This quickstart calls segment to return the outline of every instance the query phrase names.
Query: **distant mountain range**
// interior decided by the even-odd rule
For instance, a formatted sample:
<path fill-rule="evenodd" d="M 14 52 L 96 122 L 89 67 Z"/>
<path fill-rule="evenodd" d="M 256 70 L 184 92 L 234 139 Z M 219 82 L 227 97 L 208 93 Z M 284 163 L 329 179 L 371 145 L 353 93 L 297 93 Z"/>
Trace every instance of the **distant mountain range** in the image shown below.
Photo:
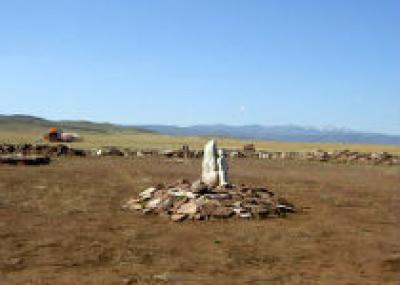
<path fill-rule="evenodd" d="M 240 126 L 218 125 L 198 125 L 185 127 L 158 125 L 145 125 L 139 127 L 163 134 L 176 135 L 214 136 L 224 136 L 245 139 L 282 141 L 293 142 L 323 142 L 346 143 L 386 144 L 400 144 L 400 136 L 375 133 L 360 132 L 344 129 L 338 129 L 332 128 L 326 129 L 308 128 L 297 126 L 268 126 L 254 125 Z"/>
<path fill-rule="evenodd" d="M 375 133 L 360 132 L 351 130 L 331 128 L 327 129 L 309 128 L 297 126 L 268 126 L 254 125 L 240 126 L 218 125 L 198 125 L 186 127 L 163 125 L 139 125 L 135 126 L 119 125 L 107 123 L 100 123 L 85 121 L 54 121 L 27 115 L 0 115 L 0 131 L 23 130 L 44 130 L 50 127 L 59 127 L 70 131 L 107 133 L 124 132 L 135 133 L 152 132 L 171 135 L 196 136 L 206 136 L 229 137 L 244 139 L 259 140 L 268 140 L 294 142 L 321 142 L 375 144 L 400 144 L 400 136 Z"/>

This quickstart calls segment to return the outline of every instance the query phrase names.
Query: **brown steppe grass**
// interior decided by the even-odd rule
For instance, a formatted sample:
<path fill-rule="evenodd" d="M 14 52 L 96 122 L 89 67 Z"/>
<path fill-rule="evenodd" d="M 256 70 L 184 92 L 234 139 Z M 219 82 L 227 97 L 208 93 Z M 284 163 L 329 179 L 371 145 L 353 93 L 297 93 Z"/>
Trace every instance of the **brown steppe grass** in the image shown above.
<path fill-rule="evenodd" d="M 400 166 L 343 165 L 344 164 L 238 159 L 230 161 L 233 183 L 264 186 L 283 196 L 301 208 L 301 212 L 281 219 L 250 220 L 226 220 L 174 223 L 160 216 L 147 216 L 134 212 L 125 212 L 120 209 L 121 203 L 147 187 L 160 182 L 173 182 L 180 178 L 196 179 L 200 172 L 201 160 L 174 161 L 161 158 L 61 158 L 52 161 L 51 165 L 37 167 L 0 165 L 0 284 L 54 284 L 58 285 L 141 284 L 398 284 L 400 277 Z"/>
<path fill-rule="evenodd" d="M 181 148 L 184 144 L 188 145 L 193 149 L 202 149 L 204 145 L 211 137 L 181 136 L 173 136 L 148 133 L 128 132 L 98 133 L 90 132 L 79 132 L 83 139 L 83 142 L 76 142 L 69 144 L 71 147 L 89 149 L 107 146 L 113 146 L 123 148 L 138 148 L 173 149 Z M 319 149 L 326 151 L 344 150 L 347 149 L 352 151 L 365 152 L 384 152 L 400 154 L 400 145 L 355 144 L 333 143 L 310 143 L 286 142 L 259 140 L 243 140 L 232 138 L 218 137 L 218 146 L 231 149 L 242 149 L 245 144 L 254 143 L 257 150 L 278 151 L 313 151 Z M 45 130 L 37 131 L 12 131 L 0 130 L 0 143 L 33 143 L 37 142 L 48 143 L 42 140 Z"/>

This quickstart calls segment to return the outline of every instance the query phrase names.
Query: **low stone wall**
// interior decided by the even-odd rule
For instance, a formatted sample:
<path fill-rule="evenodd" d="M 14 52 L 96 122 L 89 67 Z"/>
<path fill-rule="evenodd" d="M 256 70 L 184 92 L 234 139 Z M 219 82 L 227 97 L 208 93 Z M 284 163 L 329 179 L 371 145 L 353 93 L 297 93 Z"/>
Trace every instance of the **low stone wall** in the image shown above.
<path fill-rule="evenodd" d="M 134 157 L 142 157 L 159 156 L 169 158 L 203 158 L 203 150 L 190 150 L 186 145 L 177 150 L 143 149 L 137 149 L 110 147 L 105 147 L 97 149 L 80 149 L 62 144 L 58 145 L 40 144 L 22 144 L 18 145 L 8 144 L 0 144 L 0 155 L 18 154 L 25 155 L 60 156 L 74 156 L 83 157 L 94 156 L 98 157 L 107 156 Z M 353 163 L 387 164 L 388 165 L 400 164 L 400 155 L 383 152 L 368 153 L 345 150 L 334 151 L 330 152 L 319 150 L 308 152 L 285 152 L 237 150 L 231 149 L 225 151 L 231 159 L 250 158 L 272 160 L 298 160 L 309 161 Z"/>
<path fill-rule="evenodd" d="M 14 154 L 25 155 L 25 156 L 30 155 L 36 155 L 49 156 L 47 157 L 54 156 L 79 156 L 84 157 L 90 154 L 90 151 L 81 149 L 77 149 L 69 147 L 70 146 L 60 144 L 60 145 L 36 144 L 21 144 L 17 145 L 9 144 L 0 144 L 0 155 Z"/>
<path fill-rule="evenodd" d="M 4 155 L 0 156 L 0 164 L 24 165 L 46 165 L 50 163 L 50 158 L 45 156 L 33 156 L 13 155 Z"/>
<path fill-rule="evenodd" d="M 298 160 L 319 161 L 324 162 L 328 161 L 341 162 L 357 162 L 362 163 L 385 164 L 400 164 L 400 155 L 392 154 L 384 152 L 374 152 L 372 153 L 358 152 L 346 150 L 341 150 L 329 152 L 320 150 L 315 151 L 307 152 L 258 152 L 255 154 L 258 158 L 263 159 L 279 159 Z"/>

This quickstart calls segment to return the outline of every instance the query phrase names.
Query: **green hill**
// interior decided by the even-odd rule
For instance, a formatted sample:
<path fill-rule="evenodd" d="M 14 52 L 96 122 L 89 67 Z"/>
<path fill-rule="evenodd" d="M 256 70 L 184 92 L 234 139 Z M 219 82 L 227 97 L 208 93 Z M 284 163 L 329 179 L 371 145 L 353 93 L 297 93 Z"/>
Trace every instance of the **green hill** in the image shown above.
<path fill-rule="evenodd" d="M 0 115 L 0 131 L 13 132 L 17 131 L 26 132 L 44 132 L 51 127 L 56 127 L 71 132 L 96 133 L 106 133 L 110 134 L 115 133 L 151 133 L 151 131 L 146 130 L 134 127 L 116 125 L 108 123 L 98 123 L 86 121 L 72 121 L 68 120 L 62 121 L 54 121 L 26 115 Z"/>

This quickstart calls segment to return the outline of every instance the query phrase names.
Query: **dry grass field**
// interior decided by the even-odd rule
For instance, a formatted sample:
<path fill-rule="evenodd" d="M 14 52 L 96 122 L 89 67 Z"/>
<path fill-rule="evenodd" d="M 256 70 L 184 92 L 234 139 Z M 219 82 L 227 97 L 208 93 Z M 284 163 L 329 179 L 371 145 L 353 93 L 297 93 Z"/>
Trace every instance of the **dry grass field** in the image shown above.
<path fill-rule="evenodd" d="M 301 212 L 283 219 L 274 219 L 247 221 L 240 220 L 174 223 L 159 217 L 121 211 L 120 206 L 123 201 L 147 187 L 160 182 L 172 182 L 182 177 L 196 179 L 200 171 L 201 160 L 189 160 L 182 163 L 161 158 L 126 159 L 122 158 L 63 158 L 53 161 L 49 166 L 36 167 L 0 165 L 0 284 L 49 284 L 53 285 L 94 284 L 308 284 L 400 284 L 400 167 L 394 166 L 341 165 L 305 162 L 286 162 L 248 159 L 231 161 L 232 176 L 235 183 L 266 186 L 303 208 Z"/>
<path fill-rule="evenodd" d="M 210 138 L 206 137 L 171 136 L 148 133 L 132 132 L 119 132 L 107 133 L 85 132 L 80 132 L 83 138 L 83 142 L 77 142 L 69 145 L 79 148 L 95 148 L 107 146 L 111 146 L 127 148 L 142 148 L 175 149 L 180 148 L 184 143 L 195 149 L 202 149 L 204 145 Z M 320 149 L 325 151 L 342 150 L 346 149 L 354 151 L 367 152 L 385 152 L 400 154 L 400 145 L 339 144 L 337 143 L 299 143 L 268 141 L 252 141 L 221 137 L 217 139 L 220 147 L 242 149 L 244 144 L 254 143 L 257 149 L 261 150 L 278 151 L 310 151 Z M 46 129 L 32 131 L 22 131 L 0 130 L 0 143 L 34 143 L 40 141 Z"/>

